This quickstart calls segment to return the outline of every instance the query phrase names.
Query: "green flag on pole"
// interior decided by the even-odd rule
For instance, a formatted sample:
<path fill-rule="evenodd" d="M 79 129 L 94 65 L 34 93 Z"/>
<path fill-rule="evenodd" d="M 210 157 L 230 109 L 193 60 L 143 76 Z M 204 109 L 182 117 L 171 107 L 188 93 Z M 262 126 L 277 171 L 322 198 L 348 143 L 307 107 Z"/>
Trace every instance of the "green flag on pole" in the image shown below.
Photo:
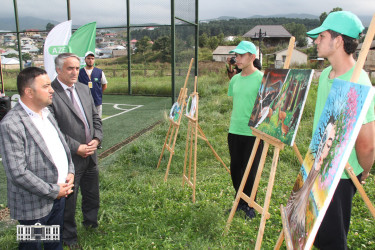
<path fill-rule="evenodd" d="M 96 22 L 92 22 L 82 26 L 75 31 L 71 37 L 68 44 L 69 50 L 69 52 L 76 54 L 80 58 L 81 62 L 80 61 L 81 67 L 84 66 L 85 62 L 84 61 L 84 57 L 86 52 L 91 51 L 95 53 L 96 41 Z"/>

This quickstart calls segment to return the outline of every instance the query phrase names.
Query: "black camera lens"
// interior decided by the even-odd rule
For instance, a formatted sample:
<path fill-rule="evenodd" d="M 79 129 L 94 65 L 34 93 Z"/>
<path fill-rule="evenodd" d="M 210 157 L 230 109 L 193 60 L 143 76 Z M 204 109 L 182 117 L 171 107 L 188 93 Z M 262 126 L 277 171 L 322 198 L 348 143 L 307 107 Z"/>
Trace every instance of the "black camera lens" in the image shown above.
<path fill-rule="evenodd" d="M 236 57 L 232 57 L 230 60 L 230 64 L 235 64 L 236 62 Z"/>

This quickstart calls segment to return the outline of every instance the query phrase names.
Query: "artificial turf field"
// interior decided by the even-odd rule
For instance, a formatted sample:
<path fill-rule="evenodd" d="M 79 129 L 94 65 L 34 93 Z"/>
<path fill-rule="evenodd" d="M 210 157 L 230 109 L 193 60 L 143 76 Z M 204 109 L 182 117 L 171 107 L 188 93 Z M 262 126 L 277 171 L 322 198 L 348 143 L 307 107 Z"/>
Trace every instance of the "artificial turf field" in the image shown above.
<path fill-rule="evenodd" d="M 164 112 L 169 112 L 171 105 L 171 98 L 163 97 L 131 96 L 125 95 L 103 95 L 103 111 L 102 124 L 103 134 L 102 149 L 98 150 L 98 154 L 100 155 L 112 147 L 122 142 L 159 121 L 159 120 L 164 119 Z M 6 206 L 6 181 L 5 172 L 1 163 L 0 165 L 0 205 Z"/>

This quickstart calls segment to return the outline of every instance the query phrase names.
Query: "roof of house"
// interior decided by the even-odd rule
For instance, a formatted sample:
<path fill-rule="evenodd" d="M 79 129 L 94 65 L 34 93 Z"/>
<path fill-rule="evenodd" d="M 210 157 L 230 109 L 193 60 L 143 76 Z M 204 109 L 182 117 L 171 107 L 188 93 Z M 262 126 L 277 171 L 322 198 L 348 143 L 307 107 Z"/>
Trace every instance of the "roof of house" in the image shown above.
<path fill-rule="evenodd" d="M 280 50 L 273 53 L 271 54 L 279 54 L 280 53 L 288 50 L 288 48 L 287 48 Z M 293 52 L 296 51 L 303 54 L 307 56 L 307 54 L 299 50 L 294 48 L 293 51 Z"/>
<path fill-rule="evenodd" d="M 375 40 L 373 40 L 370 46 L 370 49 L 374 49 L 375 47 Z M 357 50 L 360 50 L 362 48 L 363 44 L 364 43 L 360 43 L 357 48 Z"/>
<path fill-rule="evenodd" d="M 214 55 L 225 55 L 229 54 L 229 51 L 233 50 L 237 47 L 235 46 L 218 46 L 213 52 Z"/>
<path fill-rule="evenodd" d="M 244 37 L 248 37 L 258 39 L 259 37 L 259 32 L 261 32 L 263 37 L 276 38 L 281 38 L 285 37 L 286 38 L 290 38 L 292 35 L 281 25 L 257 25 L 249 31 L 242 36 Z"/>
<path fill-rule="evenodd" d="M 19 60 L 15 58 L 9 58 L 1 57 L 1 63 L 4 65 L 12 65 L 19 64 Z"/>

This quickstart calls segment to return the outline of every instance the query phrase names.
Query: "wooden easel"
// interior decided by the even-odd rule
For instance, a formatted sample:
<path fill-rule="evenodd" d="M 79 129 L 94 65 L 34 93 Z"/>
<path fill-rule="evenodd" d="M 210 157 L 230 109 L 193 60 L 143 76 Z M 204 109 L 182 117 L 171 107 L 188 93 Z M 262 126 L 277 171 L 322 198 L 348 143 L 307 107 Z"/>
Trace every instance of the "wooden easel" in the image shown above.
<path fill-rule="evenodd" d="M 224 234 L 227 234 L 232 220 L 237 209 L 240 199 L 244 200 L 258 212 L 262 214 L 261 221 L 258 233 L 255 249 L 260 249 L 265 227 L 266 220 L 270 218 L 270 213 L 268 212 L 275 176 L 279 157 L 279 153 L 284 147 L 284 143 L 277 139 L 254 128 L 251 128 L 253 134 L 256 138 L 251 155 L 244 174 L 227 222 Z M 255 202 L 255 198 L 268 151 L 269 145 L 275 146 L 272 164 L 263 208 Z M 255 179 L 250 197 L 246 195 L 243 191 L 249 175 L 260 141 L 260 140 L 264 140 L 264 145 L 256 176 Z M 295 38 L 291 37 L 288 48 L 288 54 L 283 68 L 288 70 L 294 46 Z M 299 161 L 302 162 L 303 160 L 296 144 L 294 142 L 293 149 Z"/>
<path fill-rule="evenodd" d="M 351 82 L 358 82 L 359 78 L 367 56 L 371 44 L 375 34 L 375 14 L 374 14 L 364 41 L 356 64 L 351 78 Z M 369 210 L 373 217 L 375 218 L 375 209 L 357 178 L 351 166 L 347 163 L 345 167 L 345 170 L 349 175 Z M 283 205 L 280 206 L 282 220 L 283 228 L 282 232 L 281 232 L 274 248 L 275 250 L 280 248 L 283 242 L 284 238 L 285 238 L 287 249 L 292 249 L 292 245 L 290 236 L 287 227 L 287 219 L 285 214 Z"/>
<path fill-rule="evenodd" d="M 190 95 L 191 99 L 196 98 L 196 109 L 194 114 L 192 117 L 185 114 L 188 119 L 188 126 L 186 140 L 185 158 L 184 162 L 183 177 L 182 185 L 184 186 L 185 182 L 193 189 L 193 193 L 192 198 L 195 204 L 195 198 L 196 176 L 197 151 L 197 139 L 199 138 L 204 140 L 208 145 L 212 151 L 214 155 L 221 163 L 225 167 L 229 174 L 231 173 L 225 164 L 213 148 L 204 134 L 198 123 L 198 112 L 199 96 L 196 91 L 197 81 L 197 77 L 195 77 L 194 92 Z M 194 159 L 193 180 L 191 180 L 191 170 L 192 156 L 194 150 Z M 189 152 L 188 174 L 186 176 L 186 170 L 188 155 L 188 150 Z M 194 143 L 194 149 L 192 148 Z"/>
<path fill-rule="evenodd" d="M 5 95 L 4 88 L 3 73 L 2 69 L 1 56 L 0 58 L 0 76 L 1 88 L 0 93 L 3 95 Z"/>
<path fill-rule="evenodd" d="M 189 67 L 183 88 L 180 89 L 179 95 L 177 101 L 181 108 L 179 112 L 179 114 L 178 121 L 176 122 L 169 118 L 170 124 L 166 136 L 162 150 L 157 167 L 157 169 L 160 165 L 164 152 L 166 148 L 170 153 L 166 171 L 164 179 L 164 181 L 167 181 L 167 179 L 171 162 L 172 158 L 174 154 L 175 145 L 180 125 L 182 115 L 184 110 L 184 106 L 186 105 L 187 92 L 187 88 L 186 87 L 194 59 L 192 57 Z M 172 140 L 173 137 L 173 142 Z"/>

